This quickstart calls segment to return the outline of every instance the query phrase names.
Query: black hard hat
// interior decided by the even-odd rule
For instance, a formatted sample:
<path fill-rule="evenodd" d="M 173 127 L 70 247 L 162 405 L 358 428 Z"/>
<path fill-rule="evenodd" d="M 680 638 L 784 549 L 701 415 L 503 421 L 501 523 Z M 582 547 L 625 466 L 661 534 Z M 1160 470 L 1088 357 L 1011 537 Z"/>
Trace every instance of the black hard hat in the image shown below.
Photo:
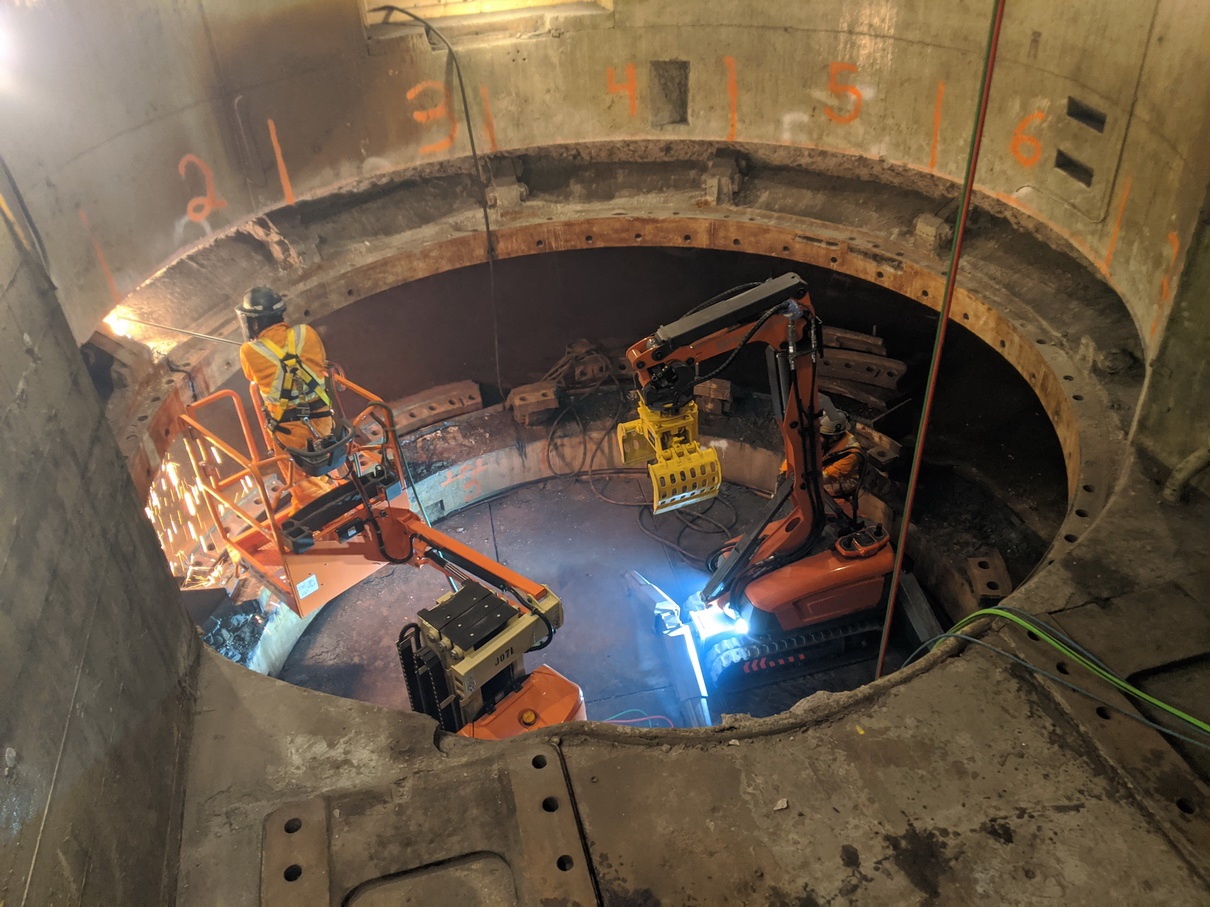
<path fill-rule="evenodd" d="M 259 318 L 274 315 L 284 315 L 286 307 L 281 295 L 271 287 L 263 286 L 256 286 L 246 292 L 240 305 L 237 309 L 237 314 Z"/>
<path fill-rule="evenodd" d="M 261 332 L 273 325 L 283 321 L 286 306 L 280 295 L 274 289 L 264 286 L 257 286 L 246 292 L 240 305 L 234 308 L 246 340 L 255 340 Z"/>

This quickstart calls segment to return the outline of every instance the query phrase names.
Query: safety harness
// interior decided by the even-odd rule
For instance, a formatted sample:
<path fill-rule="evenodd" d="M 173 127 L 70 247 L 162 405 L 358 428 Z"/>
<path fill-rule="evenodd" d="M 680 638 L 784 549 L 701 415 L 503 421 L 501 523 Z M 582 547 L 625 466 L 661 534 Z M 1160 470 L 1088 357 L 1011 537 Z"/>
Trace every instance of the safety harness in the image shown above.
<path fill-rule="evenodd" d="M 252 347 L 268 359 L 278 364 L 270 395 L 263 395 L 265 413 L 273 430 L 278 424 L 310 418 L 330 415 L 331 401 L 323 380 L 310 369 L 300 356 L 305 336 L 305 326 L 297 325 L 290 329 L 284 349 L 262 338 L 252 342 Z"/>

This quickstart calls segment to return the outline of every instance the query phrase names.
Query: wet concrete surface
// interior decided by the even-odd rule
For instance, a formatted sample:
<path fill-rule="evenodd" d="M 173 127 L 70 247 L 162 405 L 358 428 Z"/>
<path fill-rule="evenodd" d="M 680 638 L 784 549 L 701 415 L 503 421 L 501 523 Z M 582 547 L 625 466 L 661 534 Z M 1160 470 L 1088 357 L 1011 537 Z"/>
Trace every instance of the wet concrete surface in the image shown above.
<path fill-rule="evenodd" d="M 589 719 L 625 721 L 635 727 L 684 725 L 662 638 L 654 632 L 650 606 L 628 595 L 624 573 L 635 569 L 680 604 L 707 580 L 706 571 L 642 532 L 636 518 L 641 508 L 607 503 L 598 498 L 586 481 L 554 479 L 526 487 L 454 515 L 440 522 L 438 527 L 505 565 L 549 586 L 564 602 L 565 623 L 548 649 L 526 657 L 527 669 L 546 663 L 583 687 Z M 409 708 L 394 645 L 401 627 L 450 589 L 438 571 L 393 564 L 331 602 L 302 637 L 284 666 L 280 679 L 308 688 L 401 710 Z M 808 676 L 792 678 L 711 699 L 713 713 L 740 712 L 764 717 L 784 710 L 812 692 L 851 689 L 874 678 L 872 661 L 867 661 Z M 643 511 L 644 525 L 702 557 L 747 526 L 766 502 L 757 492 L 727 484 L 716 504 L 696 509 L 723 524 L 736 526 L 727 536 L 687 529 L 675 513 L 654 517 Z M 647 493 L 637 478 L 595 479 L 597 489 L 612 500 L 641 503 Z M 903 653 L 893 653 L 894 668 Z"/>

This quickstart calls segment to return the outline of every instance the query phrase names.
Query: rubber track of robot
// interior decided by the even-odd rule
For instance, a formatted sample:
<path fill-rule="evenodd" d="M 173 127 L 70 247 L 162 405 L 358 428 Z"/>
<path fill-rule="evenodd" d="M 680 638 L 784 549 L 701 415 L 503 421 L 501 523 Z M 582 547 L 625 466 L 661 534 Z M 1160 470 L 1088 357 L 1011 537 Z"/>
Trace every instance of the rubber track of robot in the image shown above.
<path fill-rule="evenodd" d="M 763 672 L 805 661 L 810 658 L 809 651 L 821 645 L 881 630 L 881 625 L 877 620 L 865 619 L 838 627 L 801 633 L 768 642 L 752 642 L 746 645 L 734 638 L 721 641 L 707 652 L 705 660 L 711 685 L 717 689 L 729 688 L 746 678 L 762 678 Z M 756 666 L 748 673 L 743 672 L 743 664 L 757 662 L 764 659 L 764 666 Z"/>

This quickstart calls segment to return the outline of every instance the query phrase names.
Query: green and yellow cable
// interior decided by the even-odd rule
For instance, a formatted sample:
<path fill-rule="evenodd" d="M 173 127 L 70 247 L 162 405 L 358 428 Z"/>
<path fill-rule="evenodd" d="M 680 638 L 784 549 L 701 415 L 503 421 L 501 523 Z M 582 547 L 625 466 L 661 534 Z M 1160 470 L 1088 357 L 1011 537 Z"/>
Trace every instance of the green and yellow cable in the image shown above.
<path fill-rule="evenodd" d="M 982 619 L 995 618 L 1003 619 L 1032 633 L 1071 660 L 1127 695 L 1150 705 L 1210 735 L 1210 724 L 1194 717 L 1137 688 L 1111 671 L 1097 658 L 1038 618 L 1021 611 L 1000 607 L 992 607 L 977 611 L 961 620 L 950 629 L 949 634 L 960 634 L 963 629 Z"/>

